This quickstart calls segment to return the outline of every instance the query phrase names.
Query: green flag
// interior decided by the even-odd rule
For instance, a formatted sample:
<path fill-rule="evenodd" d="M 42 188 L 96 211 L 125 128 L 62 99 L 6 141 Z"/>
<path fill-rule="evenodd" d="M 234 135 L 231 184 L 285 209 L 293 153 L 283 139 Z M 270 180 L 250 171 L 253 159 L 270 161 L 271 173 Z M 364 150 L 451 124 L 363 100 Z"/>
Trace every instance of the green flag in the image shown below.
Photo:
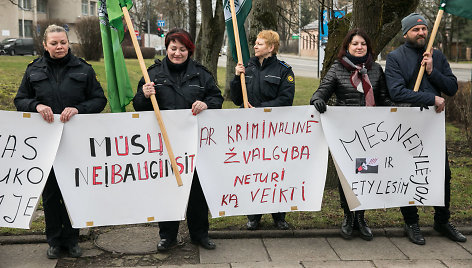
<path fill-rule="evenodd" d="M 244 64 L 246 64 L 250 57 L 248 43 L 244 26 L 244 23 L 252 7 L 252 0 L 234 0 L 235 5 L 235 9 L 240 41 L 241 47 L 241 51 Z M 229 44 L 232 52 L 232 56 L 235 61 L 238 62 L 235 40 L 234 36 L 233 25 L 230 6 L 230 0 L 224 0 L 224 8 L 225 20 Z"/>
<path fill-rule="evenodd" d="M 122 14 L 121 6 L 126 6 L 129 10 L 132 6 L 132 0 L 100 0 L 99 16 L 103 50 L 105 67 L 107 82 L 107 93 L 110 106 L 112 112 L 126 112 L 125 108 L 133 98 L 134 94 L 130 84 L 128 75 L 121 46 L 121 42 L 124 36 L 124 28 L 122 20 L 123 12 Z"/>
<path fill-rule="evenodd" d="M 444 9 L 445 12 L 458 16 L 464 17 L 470 19 L 472 19 L 472 4 L 470 0 L 442 0 L 440 6 L 441 9 Z"/>

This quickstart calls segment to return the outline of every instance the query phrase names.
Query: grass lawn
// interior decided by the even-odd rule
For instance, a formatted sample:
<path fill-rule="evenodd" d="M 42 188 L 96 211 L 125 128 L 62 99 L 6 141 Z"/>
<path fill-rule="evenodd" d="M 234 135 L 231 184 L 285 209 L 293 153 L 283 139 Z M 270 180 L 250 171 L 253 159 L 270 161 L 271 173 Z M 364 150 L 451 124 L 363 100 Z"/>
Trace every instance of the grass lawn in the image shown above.
<path fill-rule="evenodd" d="M 452 173 L 451 192 L 451 203 L 452 221 L 459 226 L 470 226 L 472 222 L 472 153 L 466 145 L 465 131 L 448 122 L 446 128 L 447 144 Z M 343 215 L 339 205 L 339 200 L 337 189 L 326 189 L 324 195 L 321 212 L 299 212 L 287 213 L 287 221 L 296 229 L 325 228 L 339 228 Z M 0 110 L 15 110 L 13 100 L 27 65 L 35 58 L 31 56 L 0 56 Z M 370 210 L 365 213 L 371 228 L 401 226 L 403 221 L 398 208 L 382 210 Z M 296 89 L 294 105 L 307 105 L 312 94 L 319 84 L 319 79 L 296 77 Z M 209 220 L 211 230 L 226 229 L 245 229 L 246 217 L 239 216 L 237 217 L 226 217 Z M 44 233 L 44 219 L 41 217 L 33 222 L 31 230 L 0 228 L 0 234 L 39 233 Z M 137 60 L 127 60 L 126 62 L 132 86 L 135 88 L 141 76 L 141 72 Z M 433 222 L 433 207 L 419 207 L 420 221 L 421 226 L 431 226 Z M 106 81 L 104 63 L 100 62 L 90 62 L 96 71 L 98 79 L 106 92 Z M 262 216 L 261 229 L 267 229 L 273 228 L 270 214 Z M 225 85 L 225 68 L 218 68 L 218 85 Z M 225 101 L 224 108 L 237 108 L 231 101 Z M 146 66 L 150 66 L 154 60 L 146 60 Z M 133 111 L 132 105 L 128 105 L 127 111 Z M 104 112 L 110 112 L 108 105 Z"/>

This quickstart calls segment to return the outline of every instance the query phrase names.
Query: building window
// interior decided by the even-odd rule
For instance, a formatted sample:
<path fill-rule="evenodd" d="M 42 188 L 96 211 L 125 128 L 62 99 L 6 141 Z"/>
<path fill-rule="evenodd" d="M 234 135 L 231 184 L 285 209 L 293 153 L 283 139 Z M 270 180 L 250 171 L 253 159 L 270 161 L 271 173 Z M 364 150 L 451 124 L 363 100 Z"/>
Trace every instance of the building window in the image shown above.
<path fill-rule="evenodd" d="M 46 13 L 47 9 L 47 0 L 37 0 L 37 12 L 44 13 Z"/>
<path fill-rule="evenodd" d="M 32 20 L 24 20 L 24 37 L 32 37 Z M 22 37 L 23 37 L 23 20 L 19 20 L 19 36 Z"/>
<path fill-rule="evenodd" d="M 20 9 L 29 10 L 31 9 L 31 0 L 19 0 L 18 2 L 18 6 Z"/>
<path fill-rule="evenodd" d="M 88 0 L 82 0 L 82 15 L 83 15 L 87 16 L 89 13 L 89 9 Z"/>
<path fill-rule="evenodd" d="M 90 2 L 90 14 L 91 16 L 95 16 L 97 15 L 96 10 L 97 3 L 95 2 Z"/>

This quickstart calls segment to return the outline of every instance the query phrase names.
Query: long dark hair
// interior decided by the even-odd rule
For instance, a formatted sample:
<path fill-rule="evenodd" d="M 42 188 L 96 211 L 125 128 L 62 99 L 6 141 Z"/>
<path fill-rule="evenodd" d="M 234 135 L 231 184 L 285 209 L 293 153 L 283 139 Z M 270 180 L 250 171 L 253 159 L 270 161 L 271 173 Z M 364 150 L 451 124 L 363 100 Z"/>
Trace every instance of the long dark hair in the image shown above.
<path fill-rule="evenodd" d="M 337 55 L 338 59 L 340 59 L 345 56 L 348 49 L 349 45 L 352 40 L 354 36 L 358 35 L 362 37 L 365 41 L 367 46 L 367 54 L 370 54 L 373 59 L 374 54 L 371 41 L 369 37 L 365 31 L 359 28 L 355 28 L 348 32 L 343 41 L 342 46 Z"/>

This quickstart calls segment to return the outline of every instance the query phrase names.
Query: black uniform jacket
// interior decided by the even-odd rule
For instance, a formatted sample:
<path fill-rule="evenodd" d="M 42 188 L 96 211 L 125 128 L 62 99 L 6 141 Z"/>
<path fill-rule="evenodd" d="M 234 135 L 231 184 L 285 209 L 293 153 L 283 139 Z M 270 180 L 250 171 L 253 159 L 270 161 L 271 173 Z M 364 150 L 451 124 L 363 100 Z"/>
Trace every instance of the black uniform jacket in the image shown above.
<path fill-rule="evenodd" d="M 248 100 L 251 105 L 255 107 L 267 107 L 288 106 L 292 106 L 295 90 L 294 75 L 291 67 L 284 62 L 277 59 L 278 58 L 274 55 L 265 59 L 261 65 L 257 57 L 251 57 L 245 69 L 246 88 L 248 96 Z M 243 105 L 243 100 L 241 86 L 240 76 L 235 76 L 230 85 L 231 91 L 231 100 L 237 105 Z"/>
<path fill-rule="evenodd" d="M 92 67 L 85 61 L 71 54 L 70 59 L 65 65 L 60 74 L 55 77 L 47 60 L 43 57 L 37 59 L 28 65 L 22 81 L 14 101 L 17 111 L 36 112 L 36 105 L 41 104 L 51 107 L 54 114 L 59 114 L 67 107 L 74 107 L 78 109 L 79 114 L 98 113 L 102 111 L 106 105 L 107 101 L 100 83 L 96 80 L 96 75 Z"/>
<path fill-rule="evenodd" d="M 148 72 L 150 79 L 154 82 L 156 90 L 156 99 L 161 110 L 190 109 L 193 103 L 198 100 L 206 103 L 209 109 L 218 109 L 222 107 L 223 100 L 220 89 L 216 85 L 215 81 L 211 73 L 202 65 L 191 59 L 190 59 L 186 69 L 180 78 L 175 79 L 171 74 L 165 60 L 163 61 L 156 60 L 154 64 L 148 68 Z M 153 109 L 150 99 L 145 97 L 142 88 L 145 82 L 143 77 L 139 82 L 137 92 L 133 100 L 133 105 L 136 111 L 148 111 Z"/>
<path fill-rule="evenodd" d="M 318 89 L 314 93 L 310 101 L 312 105 L 316 99 L 323 99 L 326 103 L 333 93 L 336 95 L 336 106 L 365 106 L 365 95 L 357 90 L 351 83 L 350 78 L 351 72 L 344 67 L 339 61 L 335 61 L 328 71 L 324 78 L 322 80 Z M 367 73 L 373 89 L 376 106 L 391 106 L 394 104 L 389 97 L 388 90 L 386 84 L 384 73 L 381 66 L 377 63 L 373 62 L 371 67 Z"/>

